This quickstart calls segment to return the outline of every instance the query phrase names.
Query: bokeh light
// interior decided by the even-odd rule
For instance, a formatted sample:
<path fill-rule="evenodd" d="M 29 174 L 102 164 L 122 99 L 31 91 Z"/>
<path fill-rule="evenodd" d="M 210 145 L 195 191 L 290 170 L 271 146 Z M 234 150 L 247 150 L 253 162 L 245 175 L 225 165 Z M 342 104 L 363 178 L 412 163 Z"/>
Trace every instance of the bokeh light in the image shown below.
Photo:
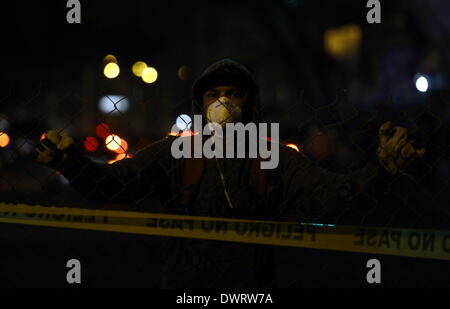
<path fill-rule="evenodd" d="M 118 114 L 127 112 L 129 108 L 130 104 L 129 100 L 124 96 L 120 95 L 108 95 L 101 97 L 99 101 L 99 110 L 106 114 Z"/>
<path fill-rule="evenodd" d="M 118 63 L 116 57 L 114 55 L 110 54 L 109 54 L 105 56 L 102 61 L 102 65 L 104 66 L 108 64 L 109 63 L 116 63 L 116 64 Z"/>
<path fill-rule="evenodd" d="M 178 69 L 178 70 L 177 74 L 180 80 L 189 80 L 191 76 L 191 71 L 188 66 L 184 65 Z"/>
<path fill-rule="evenodd" d="M 120 145 L 118 149 L 114 150 L 115 152 L 119 154 L 123 154 L 127 152 L 128 150 L 128 144 L 126 140 L 121 138 L 120 139 Z"/>
<path fill-rule="evenodd" d="M 115 78 L 119 75 L 120 71 L 120 70 L 119 66 L 115 63 L 113 62 L 109 62 L 104 68 L 104 74 L 107 78 L 111 79 Z"/>
<path fill-rule="evenodd" d="M 193 132 L 190 130 L 186 130 L 179 133 L 173 132 L 168 133 L 166 137 L 167 138 L 169 136 L 177 136 L 186 137 L 190 136 L 199 135 L 199 133 L 197 132 Z"/>
<path fill-rule="evenodd" d="M 121 139 L 119 136 L 112 134 L 106 137 L 105 144 L 108 150 L 115 151 L 119 149 L 121 144 Z"/>
<path fill-rule="evenodd" d="M 184 131 L 190 128 L 192 124 L 192 120 L 190 116 L 185 114 L 181 114 L 181 115 L 177 117 L 176 122 L 177 127 L 181 130 Z"/>
<path fill-rule="evenodd" d="M 9 136 L 4 132 L 0 132 L 0 147 L 4 148 L 5 147 L 9 144 L 10 140 Z"/>
<path fill-rule="evenodd" d="M 297 151 L 298 152 L 300 152 L 300 150 L 298 146 L 292 143 L 288 143 L 290 144 L 286 144 L 286 147 L 289 147 Z"/>
<path fill-rule="evenodd" d="M 429 82 L 427 78 L 424 75 L 418 74 L 417 73 L 416 78 L 415 85 L 418 91 L 422 92 L 426 92 L 428 90 L 429 86 Z"/>
<path fill-rule="evenodd" d="M 142 61 L 138 61 L 134 63 L 132 67 L 132 71 L 135 76 L 141 77 L 143 72 L 147 67 L 147 64 L 144 62 Z"/>
<path fill-rule="evenodd" d="M 106 139 L 109 134 L 110 136 L 110 127 L 105 123 L 100 123 L 96 128 L 96 135 L 101 138 Z"/>
<path fill-rule="evenodd" d="M 324 43 L 325 51 L 331 56 L 338 59 L 342 59 L 354 56 L 358 50 L 361 42 L 362 36 L 362 30 L 358 25 L 354 24 L 350 24 L 336 28 L 328 29 L 324 34 Z"/>
<path fill-rule="evenodd" d="M 94 152 L 98 147 L 98 142 L 96 138 L 94 137 L 88 137 L 84 140 L 83 145 L 86 151 L 90 152 Z"/>
<path fill-rule="evenodd" d="M 146 67 L 148 68 L 145 68 L 142 74 L 142 80 L 146 83 L 152 83 L 156 81 L 158 77 L 158 74 L 155 68 L 151 67 Z"/>
<path fill-rule="evenodd" d="M 115 158 L 109 161 L 108 160 L 108 164 L 112 164 L 118 161 L 122 160 L 126 158 L 132 158 L 132 156 L 128 154 L 118 154 Z"/>

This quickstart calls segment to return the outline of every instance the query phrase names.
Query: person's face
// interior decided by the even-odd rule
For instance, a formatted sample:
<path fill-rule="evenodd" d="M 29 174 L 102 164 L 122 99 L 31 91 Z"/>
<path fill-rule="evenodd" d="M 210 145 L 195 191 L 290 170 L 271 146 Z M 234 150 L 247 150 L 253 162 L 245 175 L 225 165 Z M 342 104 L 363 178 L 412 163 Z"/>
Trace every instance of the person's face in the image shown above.
<path fill-rule="evenodd" d="M 209 105 L 216 101 L 221 97 L 226 97 L 235 105 L 241 108 L 247 99 L 247 93 L 243 89 L 235 87 L 229 86 L 220 86 L 209 89 L 205 92 L 202 97 L 203 110 L 206 111 Z"/>

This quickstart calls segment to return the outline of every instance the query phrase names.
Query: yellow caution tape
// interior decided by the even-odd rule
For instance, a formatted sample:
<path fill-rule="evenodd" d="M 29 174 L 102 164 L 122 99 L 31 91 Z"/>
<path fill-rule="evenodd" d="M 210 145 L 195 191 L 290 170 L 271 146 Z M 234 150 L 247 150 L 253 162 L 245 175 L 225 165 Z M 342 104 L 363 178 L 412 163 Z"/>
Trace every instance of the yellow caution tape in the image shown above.
<path fill-rule="evenodd" d="M 7 223 L 93 230 L 202 239 L 309 248 L 356 252 L 376 254 L 383 254 L 421 258 L 450 260 L 450 231 L 406 229 L 375 227 L 336 226 L 332 225 L 291 222 L 284 222 L 191 216 L 108 210 L 92 210 L 76 208 L 33 206 L 21 204 L 0 203 L 0 222 Z"/>

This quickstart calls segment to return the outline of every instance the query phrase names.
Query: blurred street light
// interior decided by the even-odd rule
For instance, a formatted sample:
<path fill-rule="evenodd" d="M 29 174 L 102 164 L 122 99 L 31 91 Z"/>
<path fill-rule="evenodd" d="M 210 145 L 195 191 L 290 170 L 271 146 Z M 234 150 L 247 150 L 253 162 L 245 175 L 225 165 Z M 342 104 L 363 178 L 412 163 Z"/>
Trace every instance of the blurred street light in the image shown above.
<path fill-rule="evenodd" d="M 151 67 L 146 67 L 142 73 L 142 78 L 145 83 L 152 83 L 156 81 L 158 77 L 158 74 L 155 68 Z"/>
<path fill-rule="evenodd" d="M 181 114 L 181 115 L 177 117 L 176 122 L 177 127 L 181 130 L 184 131 L 191 128 L 192 122 L 191 117 L 185 114 Z"/>
<path fill-rule="evenodd" d="M 114 151 L 119 154 L 123 154 L 127 153 L 128 149 L 128 144 L 126 140 L 121 138 L 120 139 L 120 144 L 119 148 Z"/>
<path fill-rule="evenodd" d="M 120 95 L 108 95 L 101 97 L 99 103 L 99 110 L 106 114 L 112 113 L 110 114 L 124 113 L 128 111 L 129 107 L 130 104 L 128 99 L 124 96 Z"/>
<path fill-rule="evenodd" d="M 5 147 L 9 144 L 10 140 L 9 136 L 4 132 L 0 132 L 0 147 L 4 148 Z"/>
<path fill-rule="evenodd" d="M 107 78 L 111 79 L 115 78 L 119 75 L 120 71 L 120 70 L 119 66 L 115 63 L 113 62 L 111 62 L 107 64 L 104 69 L 104 74 Z"/>
<path fill-rule="evenodd" d="M 114 55 L 110 54 L 109 54 L 105 56 L 102 61 L 102 66 L 106 66 L 109 63 L 116 63 L 116 64 L 118 63 L 116 57 Z"/>
<path fill-rule="evenodd" d="M 105 144 L 107 148 L 108 149 L 115 152 L 115 151 L 119 149 L 121 144 L 121 139 L 119 136 L 112 134 L 107 137 L 105 141 Z"/>
<path fill-rule="evenodd" d="M 95 152 L 93 151 L 97 150 L 98 144 L 98 142 L 96 138 L 94 137 L 88 137 L 84 140 L 83 145 L 86 151 L 91 152 Z"/>
<path fill-rule="evenodd" d="M 426 92 L 428 90 L 429 86 L 429 82 L 427 78 L 423 75 L 419 73 L 415 75 L 415 85 L 418 91 L 422 92 Z"/>
<path fill-rule="evenodd" d="M 132 67 L 132 71 L 135 76 L 141 77 L 143 73 L 143 71 L 147 68 L 147 64 L 146 63 L 141 61 L 138 61 L 134 63 Z"/>
<path fill-rule="evenodd" d="M 287 144 L 286 146 L 291 148 L 297 151 L 298 152 L 300 152 L 299 147 L 296 145 L 292 143 Z"/>
<path fill-rule="evenodd" d="M 108 164 L 112 164 L 123 159 L 127 158 L 131 158 L 132 156 L 128 154 L 123 153 L 125 154 L 119 154 L 113 159 L 109 161 L 108 160 Z"/>
<path fill-rule="evenodd" d="M 362 32 L 359 26 L 355 24 L 349 24 L 351 25 L 346 25 L 336 28 L 328 29 L 324 34 L 324 43 L 325 51 L 330 55 L 335 58 L 339 59 L 343 59 L 351 57 L 355 55 L 359 48 L 362 37 Z"/>
<path fill-rule="evenodd" d="M 109 134 L 110 136 L 110 127 L 105 123 L 100 123 L 96 128 L 96 135 L 101 138 L 105 139 Z"/>
<path fill-rule="evenodd" d="M 191 77 L 191 71 L 188 66 L 184 65 L 182 65 L 178 70 L 177 74 L 180 80 L 184 80 L 182 81 L 189 80 Z"/>

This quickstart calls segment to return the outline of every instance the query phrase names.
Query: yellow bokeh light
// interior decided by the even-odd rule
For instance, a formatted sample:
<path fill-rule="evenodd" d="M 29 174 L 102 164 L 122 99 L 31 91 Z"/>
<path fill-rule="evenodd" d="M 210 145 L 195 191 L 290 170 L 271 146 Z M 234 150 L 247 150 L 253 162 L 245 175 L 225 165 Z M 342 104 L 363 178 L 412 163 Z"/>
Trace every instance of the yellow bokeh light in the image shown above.
<path fill-rule="evenodd" d="M 342 59 L 350 57 L 355 55 L 360 45 L 361 40 L 362 36 L 362 32 L 359 26 L 354 24 L 349 24 L 351 25 L 347 25 L 327 30 L 324 34 L 324 46 L 327 53 L 334 57 L 338 59 Z"/>
<path fill-rule="evenodd" d="M 0 131 L 0 147 L 5 147 L 9 144 L 10 140 L 9 136 L 5 133 Z"/>
<path fill-rule="evenodd" d="M 114 135 L 110 135 L 106 138 L 105 143 L 106 146 L 109 150 L 114 151 L 118 150 L 121 146 L 121 139 L 119 136 L 112 134 Z"/>
<path fill-rule="evenodd" d="M 184 65 L 178 69 L 178 76 L 180 80 L 188 80 L 190 77 L 190 70 L 188 66 Z"/>
<path fill-rule="evenodd" d="M 133 74 L 139 77 L 141 77 L 143 72 L 147 67 L 147 65 L 146 63 L 141 61 L 138 61 L 133 64 L 132 69 Z"/>
<path fill-rule="evenodd" d="M 151 67 L 149 67 L 143 70 L 142 77 L 143 81 L 147 83 L 152 83 L 156 81 L 158 77 L 158 74 L 155 68 Z"/>
<path fill-rule="evenodd" d="M 112 62 L 117 64 L 118 63 L 116 57 L 114 55 L 110 54 L 109 54 L 105 56 L 102 61 L 103 65 L 105 65 Z"/>
<path fill-rule="evenodd" d="M 104 75 L 108 78 L 112 79 L 118 76 L 120 72 L 120 68 L 119 67 L 116 63 L 112 62 L 111 62 L 107 64 L 104 69 Z"/>

